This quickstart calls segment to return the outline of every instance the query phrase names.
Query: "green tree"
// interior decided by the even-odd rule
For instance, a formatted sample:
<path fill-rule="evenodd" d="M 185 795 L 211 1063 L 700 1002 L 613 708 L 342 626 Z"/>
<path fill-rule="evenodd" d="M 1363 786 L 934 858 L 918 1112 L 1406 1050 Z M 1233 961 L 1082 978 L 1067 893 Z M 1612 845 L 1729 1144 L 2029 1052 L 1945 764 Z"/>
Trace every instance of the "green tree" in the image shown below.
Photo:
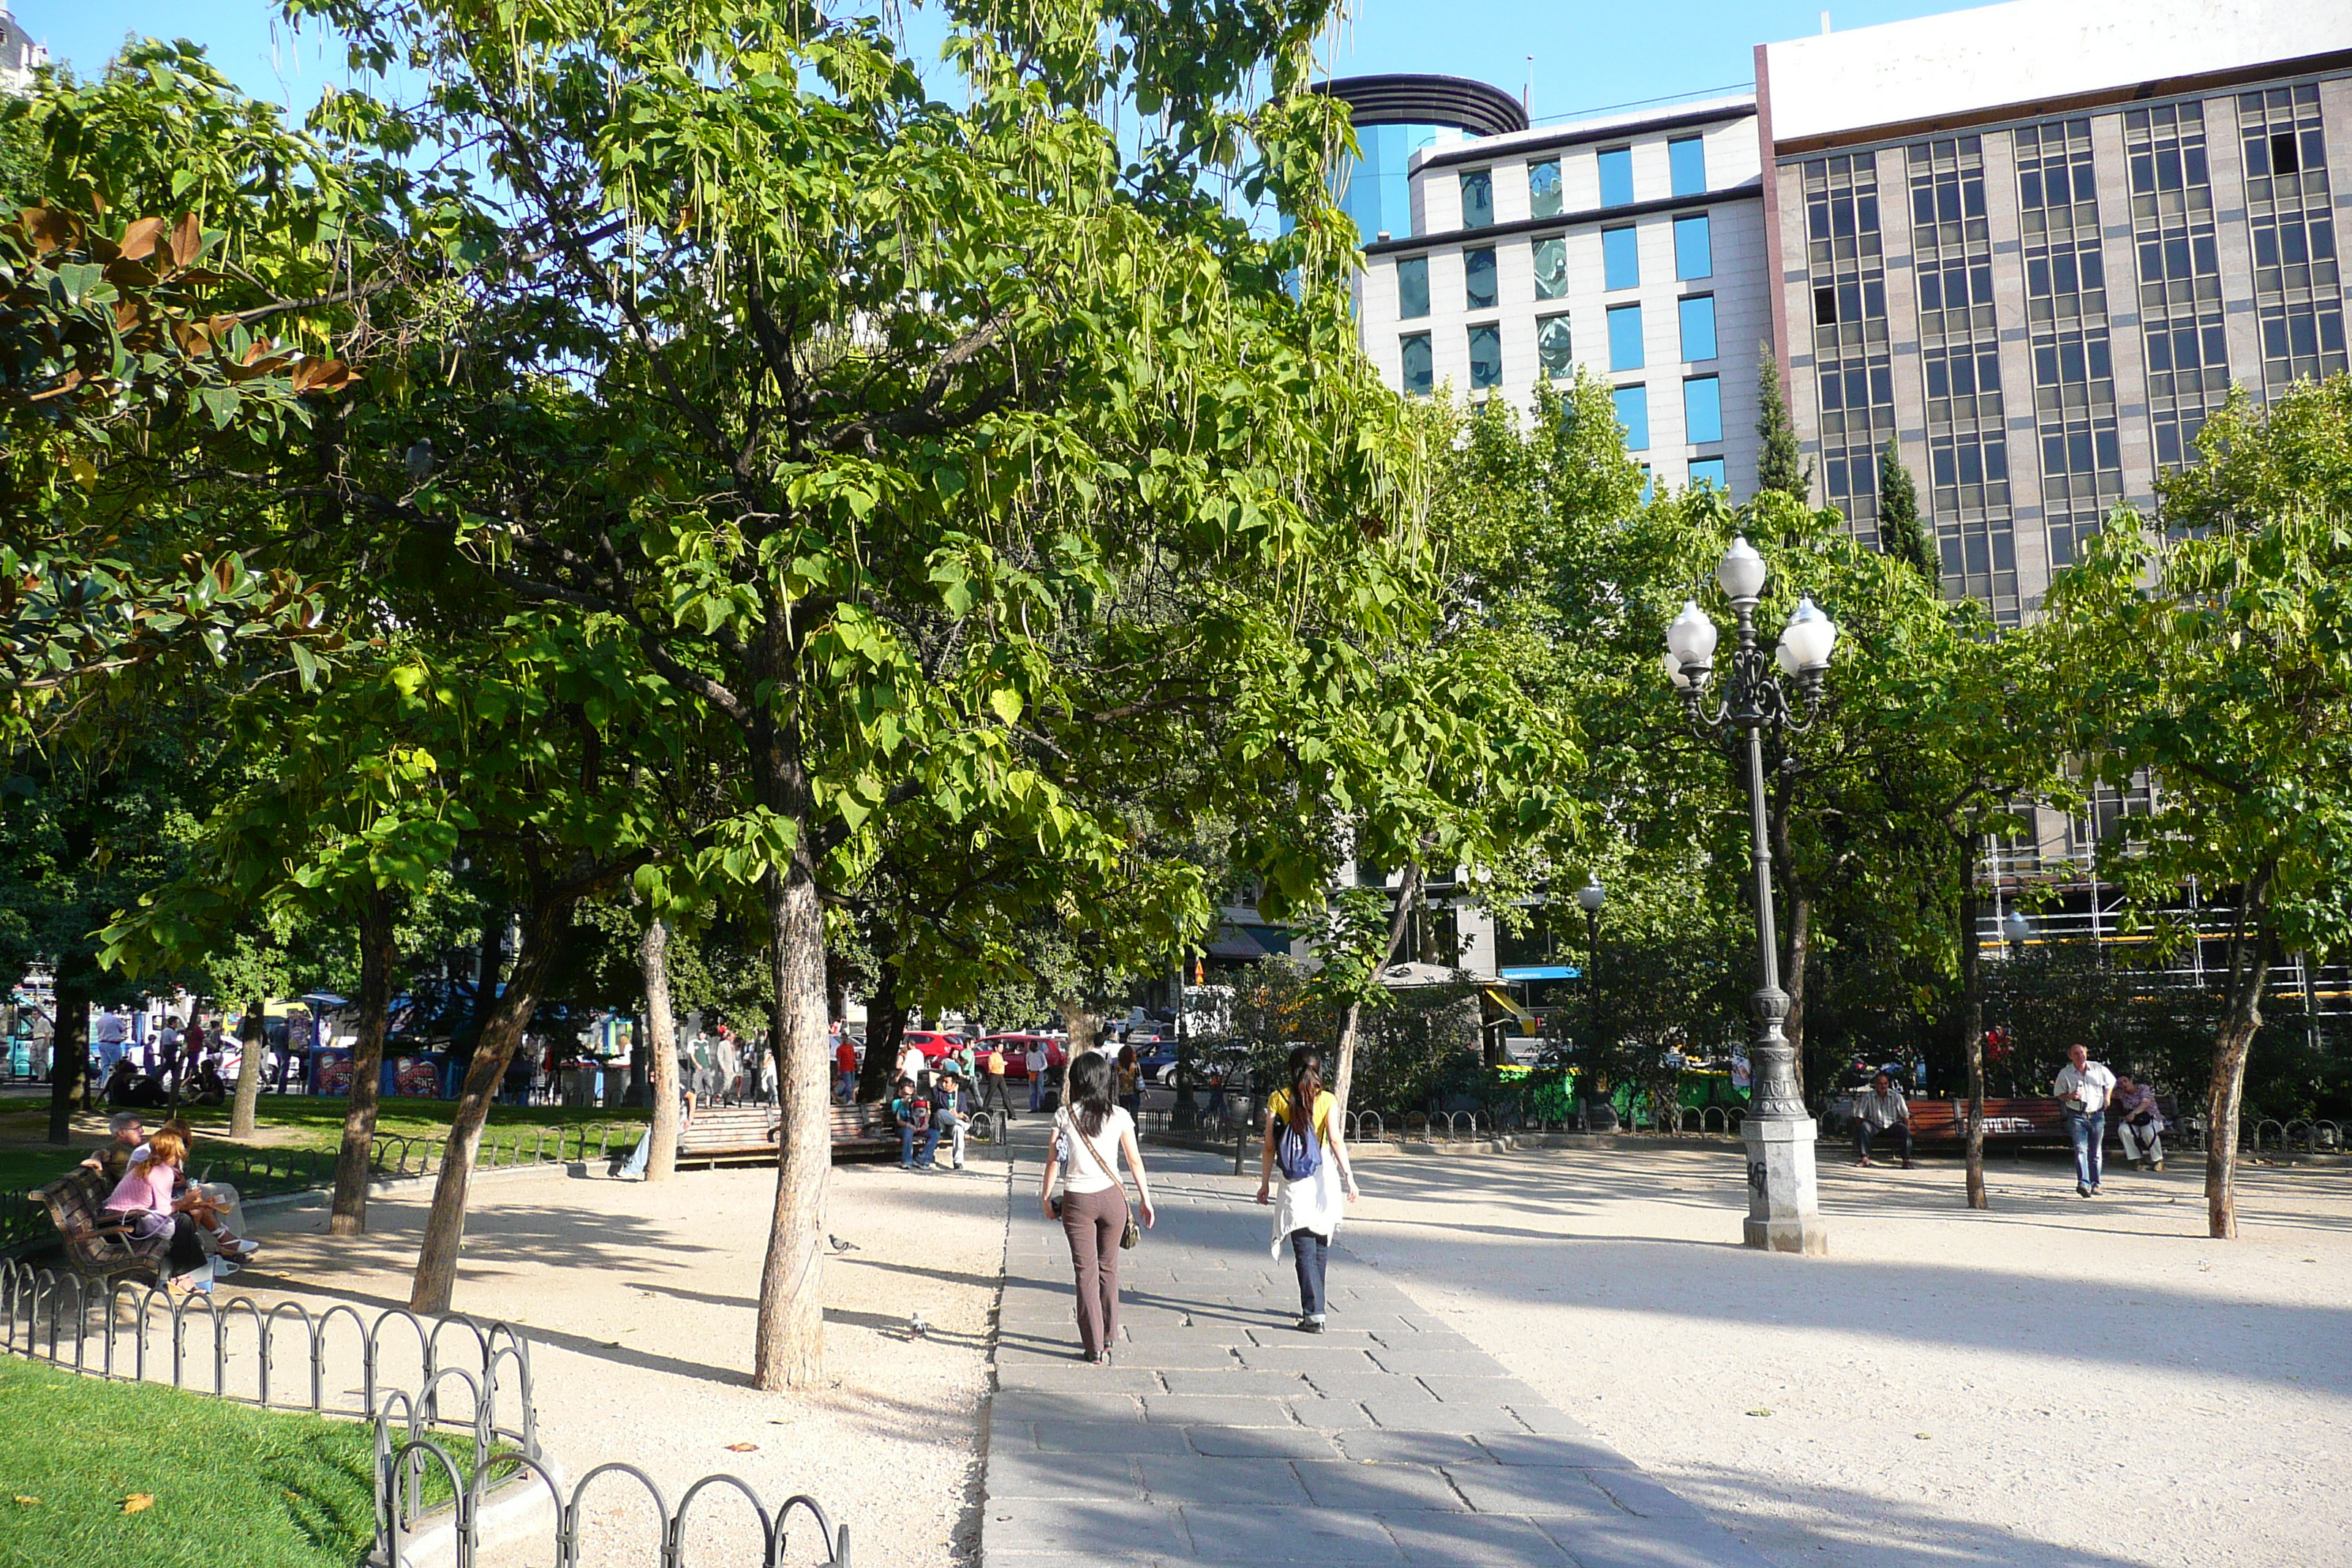
<path fill-rule="evenodd" d="M 1881 552 L 1902 561 L 1932 584 L 1940 583 L 1940 571 L 1933 539 L 1920 513 L 1916 483 L 1902 458 L 1898 438 L 1890 436 L 1878 458 L 1878 542 Z"/>
<path fill-rule="evenodd" d="M 2124 820 L 2122 835 L 2101 846 L 2101 871 L 2147 912 L 2163 909 L 2189 879 L 2226 894 L 2233 907 L 2223 1014 L 2215 1035 L 2207 1097 L 2209 1234 L 2218 1238 L 2237 1235 L 2234 1173 L 2248 1054 L 2262 1023 L 2261 999 L 2283 952 L 2340 952 L 2352 933 L 2352 379 L 2342 375 L 2290 391 L 2258 414 L 2242 395 L 2206 425 L 2200 464 L 2158 480 L 2165 536 L 2126 512 L 2116 516 L 2080 564 L 2054 582 L 2048 602 L 2080 748 L 2098 777 L 2119 784 L 2144 770 L 2159 781 L 2157 810 Z"/>
<path fill-rule="evenodd" d="M 1759 345 L 1759 458 L 1758 490 L 1780 493 L 1803 505 L 1810 502 L 1814 469 L 1811 460 L 1804 457 L 1783 390 L 1776 353 L 1769 342 Z"/>

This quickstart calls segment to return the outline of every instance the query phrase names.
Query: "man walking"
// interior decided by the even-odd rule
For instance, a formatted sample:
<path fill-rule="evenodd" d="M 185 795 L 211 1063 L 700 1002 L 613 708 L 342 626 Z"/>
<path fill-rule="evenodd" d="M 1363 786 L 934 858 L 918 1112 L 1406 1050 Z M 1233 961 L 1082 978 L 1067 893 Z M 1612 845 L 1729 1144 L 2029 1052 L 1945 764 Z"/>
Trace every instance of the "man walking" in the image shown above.
<path fill-rule="evenodd" d="M 2165 1157 L 2159 1135 L 2164 1126 L 2154 1092 L 2148 1085 L 2136 1083 L 2129 1074 L 2117 1074 L 2113 1103 L 2125 1153 L 2138 1168 L 2161 1172 Z"/>
<path fill-rule="evenodd" d="M 981 1109 L 984 1111 L 993 1106 L 1000 1109 L 1008 1120 L 1016 1114 L 1012 1104 L 1006 1084 L 1006 1067 L 1004 1048 L 1000 1043 L 990 1043 L 983 1057 L 985 1082 Z"/>
<path fill-rule="evenodd" d="M 1043 1043 L 1033 1040 L 1028 1045 L 1024 1060 L 1029 1081 L 1030 1100 L 1029 1109 L 1033 1113 L 1040 1110 L 1045 1088 L 1045 1076 L 1048 1059 Z"/>
<path fill-rule="evenodd" d="M 858 1055 L 856 1044 L 837 1026 L 835 1033 L 835 1059 L 837 1098 L 845 1104 L 855 1104 L 859 1068 Z"/>
<path fill-rule="evenodd" d="M 2100 1196 L 2106 1106 L 2118 1080 L 2105 1066 L 2089 1060 L 2086 1047 L 2077 1043 L 2069 1048 L 2069 1064 L 2058 1071 L 2054 1092 L 2064 1108 L 2068 1130 L 2075 1156 L 2078 1196 Z"/>
<path fill-rule="evenodd" d="M 1871 1167 L 1871 1146 L 1873 1138 L 1893 1133 L 1899 1142 L 1903 1169 L 1913 1169 L 1912 1137 L 1907 1102 L 1901 1089 L 1895 1087 L 1890 1075 L 1882 1069 L 1872 1080 L 1870 1088 L 1860 1099 L 1855 1133 L 1857 1166 Z"/>

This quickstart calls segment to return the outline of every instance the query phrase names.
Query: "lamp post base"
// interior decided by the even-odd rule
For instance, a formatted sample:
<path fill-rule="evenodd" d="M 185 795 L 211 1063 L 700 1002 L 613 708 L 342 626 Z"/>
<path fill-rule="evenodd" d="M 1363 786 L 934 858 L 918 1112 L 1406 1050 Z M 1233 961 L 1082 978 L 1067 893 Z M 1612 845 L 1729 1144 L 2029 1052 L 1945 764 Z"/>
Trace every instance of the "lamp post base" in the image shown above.
<path fill-rule="evenodd" d="M 1744 1244 L 1760 1249 L 1820 1256 L 1828 1251 L 1826 1227 L 1819 1212 L 1815 1159 L 1816 1124 L 1809 1116 L 1788 1119 L 1750 1117 L 1742 1125 L 1747 1152 L 1750 1209 L 1744 1226 Z"/>

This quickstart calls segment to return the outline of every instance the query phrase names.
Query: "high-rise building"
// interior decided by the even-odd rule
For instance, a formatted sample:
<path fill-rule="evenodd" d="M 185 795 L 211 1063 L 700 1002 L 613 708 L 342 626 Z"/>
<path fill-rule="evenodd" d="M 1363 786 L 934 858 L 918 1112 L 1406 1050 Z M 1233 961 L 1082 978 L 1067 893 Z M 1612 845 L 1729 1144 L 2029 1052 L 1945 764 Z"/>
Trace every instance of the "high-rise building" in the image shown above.
<path fill-rule="evenodd" d="M 35 40 L 10 13 L 6 0 L 0 0 L 0 91 L 13 95 L 25 93 L 30 87 L 35 70 L 49 63 L 47 47 Z"/>
<path fill-rule="evenodd" d="M 1701 482 L 1743 493 L 1754 484 L 1756 351 L 1770 329 L 1754 104 L 1746 95 L 1654 112 L 1429 142 L 1409 153 L 1402 174 L 1403 200 L 1382 199 L 1382 227 L 1364 236 L 1366 265 L 1357 289 L 1364 345 L 1393 385 L 1411 393 L 1507 397 L 1527 408 L 1538 383 L 1568 381 L 1580 364 L 1612 386 L 1629 447 L 1654 477 L 1677 488 Z M 1335 81 L 1329 89 L 1355 102 L 1369 82 L 1394 99 L 1420 81 L 1428 96 L 1459 89 L 1451 79 L 1370 78 Z"/>

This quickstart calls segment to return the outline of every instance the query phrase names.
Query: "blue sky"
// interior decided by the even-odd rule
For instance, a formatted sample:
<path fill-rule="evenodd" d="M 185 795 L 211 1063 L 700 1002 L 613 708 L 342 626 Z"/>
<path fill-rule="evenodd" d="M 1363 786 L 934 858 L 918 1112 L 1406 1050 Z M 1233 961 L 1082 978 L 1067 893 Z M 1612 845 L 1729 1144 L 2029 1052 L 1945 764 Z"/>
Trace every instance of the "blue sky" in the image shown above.
<path fill-rule="evenodd" d="M 1533 53 L 1533 112 L 1539 119 L 1748 83 L 1753 44 L 1819 32 L 1821 0 L 1645 0 L 1640 4 L 1548 5 L 1521 0 L 1357 0 L 1353 18 L 1328 47 L 1335 75 L 1418 70 L 1472 77 L 1517 92 L 1526 82 Z M 206 46 L 218 65 L 248 91 L 307 109 L 325 82 L 344 80 L 341 55 L 313 33 L 292 34 L 268 0 L 9 0 L 20 25 L 83 74 L 94 74 L 131 32 L 189 37 Z M 1840 29 L 1960 8 L 1953 0 L 1832 0 L 1832 23 Z"/>

